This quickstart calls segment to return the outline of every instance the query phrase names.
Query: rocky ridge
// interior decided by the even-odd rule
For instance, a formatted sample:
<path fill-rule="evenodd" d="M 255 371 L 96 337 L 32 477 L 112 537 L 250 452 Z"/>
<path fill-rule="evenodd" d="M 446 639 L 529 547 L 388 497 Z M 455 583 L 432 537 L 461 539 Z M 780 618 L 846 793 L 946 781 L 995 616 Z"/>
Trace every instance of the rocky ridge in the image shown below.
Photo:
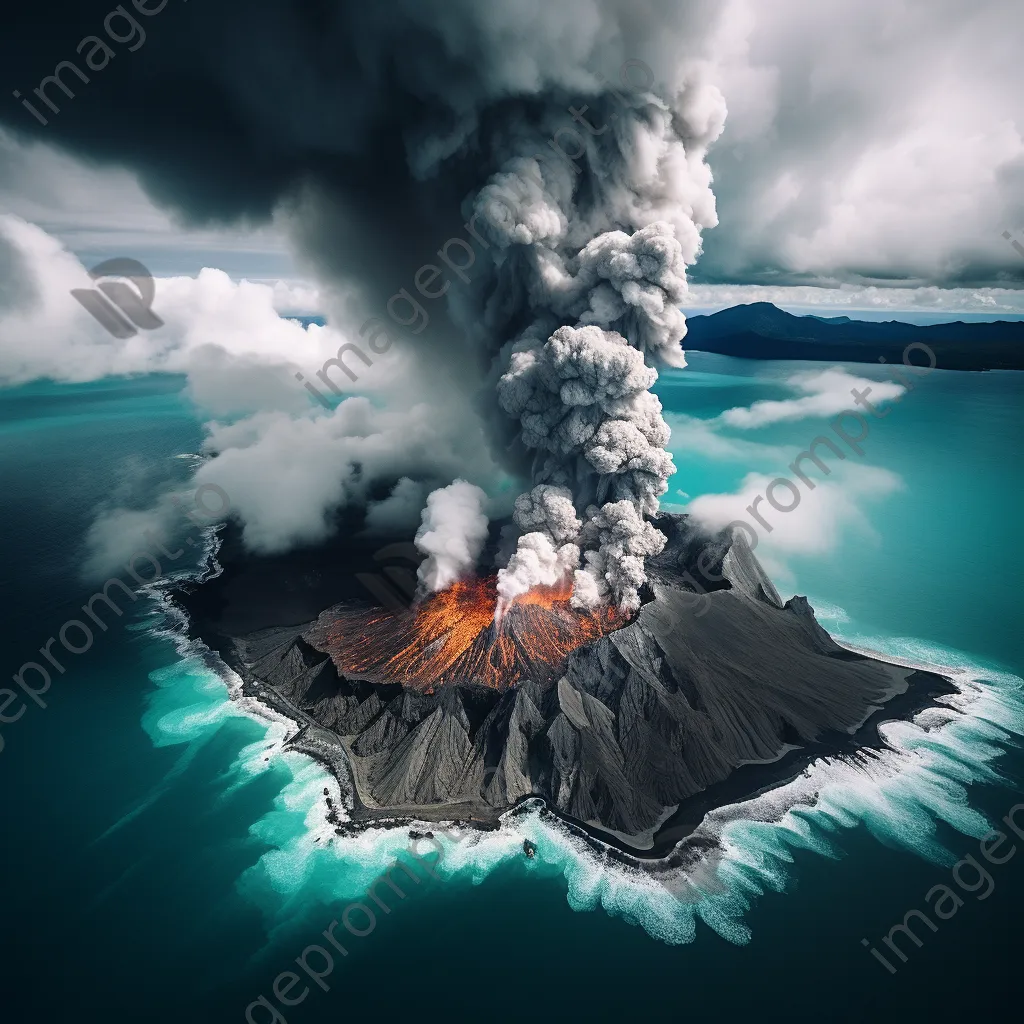
<path fill-rule="evenodd" d="M 330 765 L 349 791 L 354 822 L 400 817 L 493 824 L 510 808 L 530 797 L 540 797 L 561 816 L 631 850 L 646 851 L 689 834 L 716 791 L 736 799 L 736 778 L 756 792 L 760 781 L 751 766 L 770 765 L 794 775 L 810 760 L 857 742 L 877 742 L 875 726 L 887 702 L 922 705 L 951 688 L 945 679 L 854 654 L 837 645 L 817 622 L 805 598 L 783 602 L 743 539 L 704 538 L 680 515 L 661 514 L 655 524 L 670 538 L 663 553 L 649 562 L 650 585 L 640 612 L 631 623 L 571 653 L 554 681 L 526 681 L 503 693 L 477 685 L 449 684 L 430 694 L 342 675 L 316 645 L 330 608 L 314 623 L 265 629 L 233 638 L 231 658 L 247 683 L 245 688 L 301 723 L 299 745 Z"/>

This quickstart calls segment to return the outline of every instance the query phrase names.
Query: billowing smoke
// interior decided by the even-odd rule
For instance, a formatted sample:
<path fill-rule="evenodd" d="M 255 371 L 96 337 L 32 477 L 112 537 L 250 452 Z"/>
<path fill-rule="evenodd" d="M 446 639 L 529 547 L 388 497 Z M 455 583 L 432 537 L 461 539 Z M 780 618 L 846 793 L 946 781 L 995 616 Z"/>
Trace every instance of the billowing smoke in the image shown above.
<path fill-rule="evenodd" d="M 577 328 L 561 327 L 539 345 L 528 335 L 514 347 L 510 367 L 498 382 L 499 402 L 506 413 L 520 420 L 522 445 L 537 452 L 533 476 L 542 485 L 516 503 L 515 524 L 523 531 L 518 550 L 500 576 L 499 593 L 509 598 L 539 582 L 554 583 L 551 573 L 562 575 L 577 568 L 580 547 L 563 543 L 580 539 L 587 548 L 586 568 L 577 572 L 573 604 L 588 609 L 613 595 L 617 604 L 630 612 L 639 606 L 638 587 L 644 582 L 643 557 L 660 551 L 665 539 L 642 520 L 642 512 L 654 512 L 675 465 L 663 447 L 670 436 L 657 399 L 648 389 L 656 380 L 657 372 L 645 365 L 642 353 L 617 333 L 590 325 Z M 585 508 L 586 528 L 581 536 L 573 499 Z M 567 522 L 570 514 L 576 529 L 557 532 L 548 524 Z M 611 496 L 603 510 L 597 506 Z"/>
<path fill-rule="evenodd" d="M 499 599 L 496 613 L 499 617 L 509 602 L 534 587 L 556 585 L 577 568 L 580 558 L 580 547 L 575 543 L 582 525 L 576 514 L 569 488 L 546 484 L 541 484 L 517 498 L 512 520 L 522 535 L 506 567 L 499 570 L 497 587 Z"/>
<path fill-rule="evenodd" d="M 610 601 L 627 613 L 635 612 L 640 605 L 639 588 L 646 580 L 644 561 L 646 557 L 660 553 L 667 539 L 649 523 L 644 521 L 634 502 L 627 500 L 606 503 L 601 509 L 591 505 L 587 510 L 587 519 L 580 541 L 585 547 L 585 569 L 575 571 L 573 601 L 576 607 L 591 608 Z"/>
<path fill-rule="evenodd" d="M 481 509 L 487 497 L 480 488 L 463 480 L 457 480 L 446 487 L 437 489 L 430 494 L 422 514 L 422 523 L 415 537 L 415 544 L 427 557 L 418 569 L 419 581 L 431 592 L 445 589 L 462 577 L 473 571 L 487 538 L 488 530 L 488 519 Z"/>
<path fill-rule="evenodd" d="M 151 23 L 143 80 L 113 64 L 74 106 L 42 121 L 12 102 L 0 120 L 18 118 L 17 130 L 138 172 L 147 190 L 194 222 L 278 217 L 323 285 L 348 297 L 328 319 L 350 327 L 331 374 L 341 377 L 341 355 L 355 346 L 360 383 L 383 374 L 376 357 L 387 350 L 412 383 L 394 381 L 391 417 L 398 418 L 412 389 L 439 421 L 459 422 L 459 435 L 475 441 L 482 422 L 503 475 L 496 487 L 470 464 L 457 471 L 496 492 L 511 477 L 525 481 L 530 503 L 516 518 L 517 545 L 500 578 L 506 600 L 533 581 L 574 573 L 574 601 L 583 608 L 606 601 L 634 609 L 644 580 L 643 562 L 661 542 L 643 518 L 655 510 L 673 466 L 663 447 L 669 434 L 651 389 L 657 365 L 682 366 L 684 270 L 700 255 L 702 230 L 717 223 L 707 151 L 724 124 L 724 99 L 710 83 L 724 5 L 714 0 L 495 0 L 208 0 Z M 345 402 L 334 411 L 314 410 L 319 430 L 256 414 L 244 429 L 222 430 L 210 473 L 240 465 L 267 502 L 280 492 L 273 472 L 258 473 L 261 458 L 289 468 L 285 445 L 263 439 L 328 434 L 316 533 L 330 529 L 337 506 L 378 500 L 361 450 L 389 444 L 401 431 L 334 444 Z M 479 518 L 460 506 L 463 528 L 446 531 L 443 498 L 421 533 L 430 556 L 424 582 L 438 587 L 465 571 L 478 552 Z M 6 38 L 44 38 L 50 24 L 78 24 L 72 0 L 55 0 L 56 6 L 20 5 Z M 407 458 L 387 458 L 390 481 L 411 480 L 378 517 L 399 511 L 416 487 L 453 479 L 450 460 L 418 468 Z M 0 43 L 9 77 L 26 94 L 42 72 L 36 51 Z M 416 444 L 423 431 L 414 423 L 397 445 Z M 581 523 L 572 537 L 553 524 L 571 518 Z M 187 81 L 179 68 L 183 46 L 191 53 Z M 334 487 L 335 476 L 359 485 Z"/>
<path fill-rule="evenodd" d="M 654 513 L 675 467 L 665 448 L 670 435 L 657 398 L 650 390 L 659 375 L 649 362 L 682 368 L 685 321 L 679 307 L 686 289 L 685 267 L 699 255 L 701 227 L 716 223 L 704 153 L 722 125 L 705 107 L 689 113 L 684 99 L 674 105 L 649 90 L 633 90 L 614 112 L 603 101 L 604 124 L 575 117 L 587 130 L 571 135 L 579 143 L 567 158 L 514 152 L 472 200 L 473 219 L 488 241 L 495 268 L 484 302 L 472 312 L 502 345 L 496 387 L 500 408 L 517 425 L 511 442 L 527 455 L 534 489 L 515 503 L 519 546 L 499 575 L 499 616 L 506 603 L 537 584 L 553 584 L 573 572 L 573 606 L 588 610 L 609 602 L 629 614 L 639 607 L 645 559 L 661 551 L 666 540 L 643 516 Z M 627 62 L 653 85 L 651 70 L 635 61 Z M 528 150 L 540 141 L 528 132 L 521 144 Z"/>

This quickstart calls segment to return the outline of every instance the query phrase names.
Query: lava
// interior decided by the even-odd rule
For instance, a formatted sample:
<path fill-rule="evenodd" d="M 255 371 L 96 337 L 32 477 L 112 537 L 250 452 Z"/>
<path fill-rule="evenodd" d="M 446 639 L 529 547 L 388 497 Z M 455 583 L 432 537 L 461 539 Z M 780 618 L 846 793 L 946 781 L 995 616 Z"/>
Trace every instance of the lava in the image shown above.
<path fill-rule="evenodd" d="M 570 652 L 626 624 L 630 618 L 610 607 L 591 612 L 578 612 L 570 606 L 571 581 L 552 587 L 537 587 L 512 601 L 496 621 L 495 612 L 497 602 L 496 577 L 460 581 L 402 613 L 353 606 L 338 608 L 336 618 L 318 628 L 317 646 L 330 655 L 341 674 L 428 691 L 449 683 L 475 683 L 503 690 L 525 679 L 545 680 L 553 678 Z"/>

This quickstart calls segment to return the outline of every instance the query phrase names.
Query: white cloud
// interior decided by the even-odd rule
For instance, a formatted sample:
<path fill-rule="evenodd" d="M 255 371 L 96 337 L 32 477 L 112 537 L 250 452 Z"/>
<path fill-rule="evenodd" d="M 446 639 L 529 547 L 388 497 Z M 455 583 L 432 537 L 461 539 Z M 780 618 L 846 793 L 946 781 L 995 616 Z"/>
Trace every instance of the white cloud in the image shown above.
<path fill-rule="evenodd" d="M 854 406 L 850 388 L 871 389 L 868 401 L 879 406 L 899 398 L 905 389 L 893 383 L 868 380 L 835 368 L 792 375 L 786 383 L 806 394 L 790 400 L 754 402 L 750 407 L 735 407 L 708 421 L 676 414 L 668 417 L 672 430 L 671 449 L 698 452 L 711 461 L 740 462 L 759 469 L 747 472 L 736 491 L 700 494 L 682 508 L 707 529 L 716 531 L 737 520 L 746 524 L 757 538 L 757 555 L 775 580 L 791 580 L 788 559 L 801 555 L 819 555 L 834 551 L 845 535 L 854 531 L 863 541 L 878 541 L 863 510 L 865 503 L 886 497 L 903 487 L 902 478 L 889 470 L 859 463 L 837 436 L 833 441 L 846 458 L 841 459 L 821 446 L 817 451 L 829 469 L 824 475 L 807 460 L 801 466 L 814 486 L 801 482 L 789 468 L 798 450 L 720 434 L 721 429 L 752 429 L 778 422 L 833 416 Z M 777 484 L 771 496 L 783 508 L 797 501 L 791 512 L 781 512 L 767 500 L 767 488 L 782 476 L 793 485 Z M 746 510 L 753 505 L 757 516 Z M 758 520 L 758 514 L 771 529 Z"/>
<path fill-rule="evenodd" d="M 220 270 L 204 269 L 197 276 L 157 279 L 153 308 L 165 325 L 120 341 L 110 335 L 70 294 L 71 289 L 93 287 L 85 268 L 51 236 L 18 218 L 0 215 L 0 258 L 10 265 L 0 297 L 0 377 L 10 384 L 46 377 L 61 381 L 83 381 L 118 375 L 165 372 L 186 374 L 188 395 L 213 419 L 206 424 L 206 458 L 191 483 L 213 483 L 227 492 L 233 512 L 242 523 L 245 543 L 254 550 L 270 552 L 320 540 L 333 531 L 335 512 L 353 502 L 361 506 L 391 487 L 391 497 L 375 505 L 370 526 L 379 528 L 403 518 L 414 496 L 462 477 L 488 485 L 501 477 L 469 398 L 455 390 L 440 396 L 426 389 L 437 379 L 423 372 L 416 349 L 398 342 L 368 368 L 355 362 L 360 378 L 354 383 L 333 370 L 330 375 L 349 396 L 331 411 L 313 403 L 293 374 L 301 369 L 308 377 L 356 333 L 312 325 L 308 330 L 278 315 L 276 306 L 319 300 L 310 291 L 232 280 Z M 148 507 L 112 494 L 91 530 L 86 571 L 92 576 L 113 570 L 144 543 L 146 529 L 166 543 L 180 520 L 170 513 L 170 499 L 182 490 L 181 480 L 156 489 L 147 481 Z"/>
<path fill-rule="evenodd" d="M 244 541 L 253 551 L 272 552 L 319 541 L 332 533 L 332 513 L 349 504 L 365 505 L 373 488 L 383 483 L 399 484 L 403 477 L 444 485 L 459 476 L 489 483 L 498 475 L 481 429 L 465 410 L 451 409 L 442 414 L 425 402 L 397 410 L 380 409 L 366 397 L 351 397 L 332 410 L 297 417 L 283 412 L 263 412 L 231 424 L 209 423 L 205 450 L 212 456 L 196 473 L 195 482 L 216 484 L 228 493 L 232 508 L 244 524 Z"/>
<path fill-rule="evenodd" d="M 806 393 L 803 397 L 785 400 L 760 400 L 747 407 L 734 407 L 723 412 L 719 418 L 726 425 L 740 429 L 754 429 L 777 422 L 790 422 L 812 417 L 827 417 L 855 408 L 856 402 L 852 393 L 855 388 L 871 405 L 876 406 L 899 399 L 906 389 L 890 381 L 874 381 L 852 375 L 838 367 L 822 371 L 803 372 L 788 377 L 787 384 Z"/>
<path fill-rule="evenodd" d="M 428 489 L 424 483 L 405 477 L 399 479 L 386 498 L 369 503 L 366 516 L 366 528 L 368 532 L 394 535 L 400 532 L 410 532 L 420 524 L 422 511 L 426 500 Z"/>
<path fill-rule="evenodd" d="M 709 420 L 670 412 L 663 415 L 672 432 L 667 448 L 672 453 L 695 453 L 712 460 L 725 461 L 762 462 L 772 460 L 779 461 L 786 456 L 786 449 L 741 438 L 723 436 L 715 430 L 719 419 Z"/>
<path fill-rule="evenodd" d="M 883 468 L 859 464 L 836 465 L 826 451 L 825 458 L 835 466 L 830 477 L 822 480 L 815 476 L 813 490 L 793 478 L 787 469 L 780 471 L 798 488 L 799 502 L 791 512 L 780 512 L 763 499 L 754 509 L 771 528 L 770 532 L 747 510 L 759 495 L 764 496 L 774 477 L 761 473 L 748 473 L 735 493 L 703 494 L 689 503 L 686 510 L 709 530 L 718 530 L 737 520 L 747 524 L 757 537 L 757 555 L 774 578 L 787 579 L 791 576 L 786 560 L 793 556 L 821 555 L 835 550 L 846 533 L 854 531 L 864 540 L 877 542 L 878 538 L 863 511 L 863 504 L 889 496 L 904 487 L 901 476 Z M 791 489 L 781 486 L 775 492 L 777 502 L 785 506 L 794 501 Z"/>
<path fill-rule="evenodd" d="M 400 403 L 401 409 L 383 409 L 365 397 L 350 397 L 332 411 L 320 410 L 298 415 L 279 410 L 261 412 L 230 423 L 206 423 L 205 458 L 187 485 L 166 483 L 144 508 L 124 506 L 116 498 L 101 509 L 87 539 L 86 575 L 94 579 L 120 570 L 132 552 L 162 543 L 169 547 L 188 524 L 174 502 L 192 509 L 194 486 L 214 485 L 205 502 L 215 522 L 221 505 L 220 492 L 226 494 L 231 516 L 241 522 L 244 542 L 250 550 L 271 554 L 323 540 L 335 531 L 334 513 L 347 506 L 368 507 L 367 529 L 374 533 L 414 528 L 427 493 L 459 477 L 469 477 L 496 490 L 501 477 L 480 426 L 468 409 L 452 405 L 441 415 L 432 405 Z M 389 497 L 371 503 L 370 496 L 390 487 Z M 508 512 L 500 500 L 492 506 L 501 514 Z"/>
<path fill-rule="evenodd" d="M 1019 0 L 903 0 L 819 0 L 811 5 L 804 0 L 728 0 L 710 54 L 708 75 L 725 95 L 729 111 L 725 132 L 710 154 L 721 225 L 705 239 L 705 256 L 696 270 L 707 279 L 835 282 L 1020 284 L 1021 260 L 1001 236 L 1002 230 L 1024 225 L 1024 66 L 1019 53 L 1021 18 Z"/>
<path fill-rule="evenodd" d="M 292 312 L 319 307 L 322 297 L 313 287 L 279 282 L 274 285 L 232 280 L 221 270 L 205 268 L 195 277 L 157 278 L 153 309 L 165 325 L 124 340 L 116 339 L 77 302 L 71 289 L 94 287 L 85 267 L 54 238 L 37 227 L 11 215 L 0 215 L 0 250 L 6 251 L 13 275 L 21 282 L 16 296 L 0 291 L 0 343 L 0 381 L 13 384 L 42 377 L 70 381 L 94 380 L 105 376 L 155 372 L 185 373 L 188 377 L 190 393 L 199 406 L 220 417 L 273 408 L 299 412 L 309 408 L 313 400 L 293 376 L 300 371 L 309 379 L 356 332 L 312 325 L 307 329 L 279 315 L 280 309 Z M 395 351 L 373 356 L 371 368 L 355 361 L 358 380 L 354 383 L 334 369 L 330 375 L 343 393 L 373 392 L 389 385 L 404 356 Z"/>
<path fill-rule="evenodd" d="M 145 578 L 152 578 L 174 568 L 173 564 L 181 555 L 183 549 L 166 548 L 177 557 L 161 560 L 160 545 L 166 545 L 182 528 L 182 515 L 171 502 L 172 492 L 166 491 L 148 508 L 140 509 L 113 507 L 100 510 L 88 531 L 86 538 L 86 557 L 82 567 L 82 576 L 89 580 L 100 581 L 114 574 L 124 575 L 124 568 L 136 553 L 147 551 L 160 562 L 160 574 L 140 556 L 136 570 Z"/>

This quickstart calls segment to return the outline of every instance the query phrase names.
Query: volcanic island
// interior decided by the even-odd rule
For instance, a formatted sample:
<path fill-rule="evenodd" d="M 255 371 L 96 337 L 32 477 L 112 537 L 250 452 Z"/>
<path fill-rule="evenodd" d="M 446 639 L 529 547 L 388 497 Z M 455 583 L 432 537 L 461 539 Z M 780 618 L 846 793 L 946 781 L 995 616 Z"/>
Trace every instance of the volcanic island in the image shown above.
<path fill-rule="evenodd" d="M 289 747 L 320 760 L 338 780 L 348 820 L 331 815 L 339 833 L 372 826 L 450 821 L 489 830 L 518 809 L 538 805 L 596 847 L 632 861 L 679 860 L 707 843 L 698 830 L 708 812 L 747 800 L 798 777 L 813 761 L 881 748 L 880 724 L 912 716 L 956 690 L 949 679 L 845 650 L 819 625 L 805 597 L 782 600 L 742 535 L 703 533 L 685 514 L 659 513 L 649 519 L 668 541 L 660 554 L 649 559 L 640 609 L 631 616 L 610 608 L 582 613 L 569 605 L 569 588 L 543 587 L 517 599 L 496 619 L 494 578 L 471 578 L 407 605 L 394 597 L 415 592 L 414 546 L 400 539 L 375 551 L 359 534 L 343 530 L 319 547 L 273 556 L 251 555 L 229 525 L 216 555 L 222 570 L 174 595 L 188 617 L 190 631 L 242 679 L 239 696 L 295 723 Z"/>

